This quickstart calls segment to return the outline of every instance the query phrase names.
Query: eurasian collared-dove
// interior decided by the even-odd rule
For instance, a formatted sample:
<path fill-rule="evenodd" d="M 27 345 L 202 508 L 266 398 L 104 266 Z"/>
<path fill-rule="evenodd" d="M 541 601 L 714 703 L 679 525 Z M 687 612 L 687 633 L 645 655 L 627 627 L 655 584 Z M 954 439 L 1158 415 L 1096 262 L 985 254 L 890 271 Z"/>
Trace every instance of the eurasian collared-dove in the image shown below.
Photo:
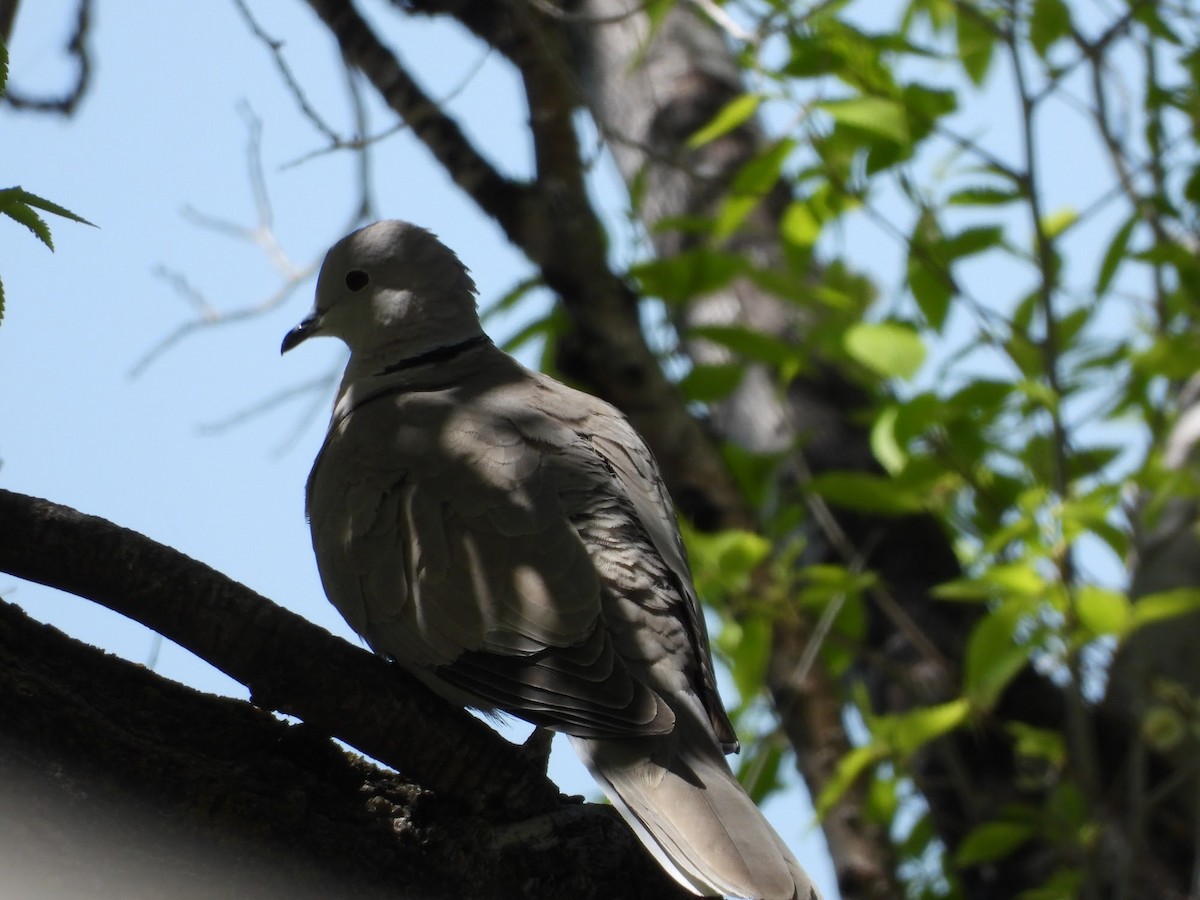
<path fill-rule="evenodd" d="M 314 334 L 339 337 L 351 350 L 326 439 L 307 483 L 307 507 L 321 579 L 332 603 L 376 652 L 396 661 L 454 703 L 508 713 L 564 733 L 602 788 L 666 871 L 695 894 L 787 900 L 819 897 L 802 868 L 739 785 L 723 758 L 738 742 L 717 693 L 706 632 L 670 501 L 649 448 L 615 408 L 518 364 L 489 341 L 477 317 L 474 284 L 459 259 L 430 233 L 406 222 L 383 221 L 354 232 L 329 250 L 318 278 L 315 309 L 282 341 L 285 352 Z"/>

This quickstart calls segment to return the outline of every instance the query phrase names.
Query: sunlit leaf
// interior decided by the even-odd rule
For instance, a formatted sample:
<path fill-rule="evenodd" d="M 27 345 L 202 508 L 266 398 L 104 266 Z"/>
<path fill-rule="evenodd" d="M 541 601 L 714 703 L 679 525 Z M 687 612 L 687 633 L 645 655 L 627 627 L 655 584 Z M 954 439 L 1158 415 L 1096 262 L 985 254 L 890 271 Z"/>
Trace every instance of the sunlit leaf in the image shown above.
<path fill-rule="evenodd" d="M 1042 229 L 1048 238 L 1054 238 L 1058 236 L 1074 224 L 1078 219 L 1078 213 L 1075 209 L 1067 207 L 1043 216 Z"/>
<path fill-rule="evenodd" d="M 827 112 L 841 125 L 898 144 L 907 144 L 911 140 L 905 110 L 902 105 L 894 101 L 876 97 L 858 97 L 844 100 L 823 101 L 817 106 Z"/>
<path fill-rule="evenodd" d="M 717 648 L 727 663 L 735 685 L 743 701 L 753 699 L 762 693 L 770 655 L 772 630 L 770 621 L 761 617 L 744 617 L 740 620 L 728 622 L 718 634 L 716 642 Z"/>
<path fill-rule="evenodd" d="M 1176 617 L 1200 612 L 1200 589 L 1184 587 L 1165 591 L 1140 597 L 1133 603 L 1131 628 L 1136 629 L 1148 624 Z"/>
<path fill-rule="evenodd" d="M 851 326 L 844 334 L 843 343 L 848 355 L 864 366 L 883 377 L 912 378 L 920 368 L 925 358 L 925 347 L 919 335 L 910 327 L 892 322 L 870 323 L 860 322 Z"/>
<path fill-rule="evenodd" d="M 891 479 L 868 473 L 843 471 L 824 473 L 815 477 L 810 484 L 811 488 L 829 502 L 837 506 L 886 515 L 902 515 L 924 510 L 927 499 L 923 493 L 901 486 Z"/>
<path fill-rule="evenodd" d="M 876 418 L 870 431 L 870 443 L 874 455 L 887 472 L 893 475 L 903 470 L 909 456 L 897 440 L 896 427 L 900 412 L 896 405 L 886 407 Z"/>
<path fill-rule="evenodd" d="M 790 140 L 780 140 L 770 145 L 766 152 L 761 153 L 744 165 L 736 175 L 714 221 L 712 234 L 715 241 L 721 241 L 733 234 L 749 214 L 773 188 L 779 180 L 784 164 L 794 148 L 794 142 Z"/>
<path fill-rule="evenodd" d="M 881 746 L 868 745 L 852 749 L 839 760 L 834 774 L 826 783 L 815 804 L 818 817 L 824 817 L 837 803 L 849 787 L 871 766 L 886 757 L 886 751 Z"/>
<path fill-rule="evenodd" d="M 807 249 L 815 244 L 821 233 L 822 224 L 813 213 L 808 203 L 803 200 L 797 200 L 789 204 L 781 219 L 780 228 L 784 240 L 793 245 Z"/>
<path fill-rule="evenodd" d="M 932 741 L 957 728 L 966 721 L 971 707 L 964 697 L 940 705 L 919 708 L 893 716 L 882 717 L 878 720 L 877 729 L 882 729 L 886 734 L 877 734 L 878 738 L 884 740 L 895 753 L 902 757 L 910 755 Z"/>
<path fill-rule="evenodd" d="M 745 590 L 754 569 L 770 555 L 772 545 L 766 538 L 749 531 L 730 529 L 708 533 L 698 531 L 684 522 L 680 523 L 681 533 L 685 539 L 697 587 L 703 594 L 724 595 Z"/>
<path fill-rule="evenodd" d="M 722 107 L 710 122 L 690 136 L 686 142 L 689 147 L 695 149 L 720 137 L 735 129 L 753 116 L 765 98 L 759 94 L 744 94 L 735 98 Z"/>
<path fill-rule="evenodd" d="M 1107 635 L 1122 635 L 1131 621 L 1132 610 L 1128 598 L 1122 593 L 1105 589 L 1095 585 L 1081 585 L 1075 594 L 1075 611 L 1081 625 L 1092 638 Z"/>

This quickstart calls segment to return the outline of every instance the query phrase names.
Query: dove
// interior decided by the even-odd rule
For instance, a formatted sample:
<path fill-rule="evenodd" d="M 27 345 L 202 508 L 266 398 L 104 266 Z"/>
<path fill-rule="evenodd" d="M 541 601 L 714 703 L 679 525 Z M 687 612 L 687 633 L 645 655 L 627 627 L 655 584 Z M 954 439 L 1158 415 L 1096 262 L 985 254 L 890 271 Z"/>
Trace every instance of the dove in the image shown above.
<path fill-rule="evenodd" d="M 510 714 L 565 735 L 608 798 L 662 867 L 694 895 L 781 900 L 820 900 L 806 873 L 745 792 L 724 759 L 739 743 L 718 694 L 706 629 L 670 498 L 651 451 L 622 414 L 609 404 L 523 366 L 492 343 L 477 317 L 475 284 L 457 256 L 428 231 L 403 221 L 381 221 L 349 234 L 329 250 L 317 277 L 315 309 L 282 339 L 282 353 L 317 335 L 340 338 L 351 350 L 326 436 L 308 479 L 305 504 L 321 581 L 329 600 L 373 651 L 403 667 L 452 703 L 494 714 Z"/>

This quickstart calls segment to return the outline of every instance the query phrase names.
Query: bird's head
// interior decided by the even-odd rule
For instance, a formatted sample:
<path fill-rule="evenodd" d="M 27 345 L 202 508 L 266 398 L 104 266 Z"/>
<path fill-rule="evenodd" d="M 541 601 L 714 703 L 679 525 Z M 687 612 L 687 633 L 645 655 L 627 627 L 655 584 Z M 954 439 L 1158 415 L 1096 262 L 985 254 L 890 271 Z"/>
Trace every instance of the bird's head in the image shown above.
<path fill-rule="evenodd" d="M 283 338 L 281 352 L 286 352 L 312 336 L 334 336 L 345 342 L 354 354 L 386 350 L 390 353 L 416 352 L 469 338 L 481 332 L 475 305 L 475 285 L 458 257 L 429 231 L 403 221 L 388 220 L 374 223 L 349 234 L 330 249 L 318 275 L 314 309 Z"/>

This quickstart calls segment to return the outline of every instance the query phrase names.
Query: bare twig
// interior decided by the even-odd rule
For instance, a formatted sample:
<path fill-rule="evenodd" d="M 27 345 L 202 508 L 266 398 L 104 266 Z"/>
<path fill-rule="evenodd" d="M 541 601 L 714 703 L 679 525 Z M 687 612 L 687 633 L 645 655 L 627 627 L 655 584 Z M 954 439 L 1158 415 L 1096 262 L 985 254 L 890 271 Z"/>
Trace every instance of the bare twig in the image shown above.
<path fill-rule="evenodd" d="M 161 266 L 154 273 L 169 282 L 200 314 L 198 318 L 184 322 L 152 346 L 130 369 L 129 377 L 138 377 L 163 355 L 190 335 L 210 327 L 241 322 L 263 315 L 286 301 L 294 291 L 315 273 L 319 263 L 315 259 L 303 264 L 296 264 L 281 246 L 273 227 L 274 214 L 262 165 L 261 143 L 262 123 L 248 106 L 242 105 L 241 110 L 249 132 L 246 155 L 248 177 L 256 211 L 256 225 L 246 226 L 187 207 L 183 211 L 184 217 L 198 226 L 254 245 L 262 251 L 282 279 L 280 286 L 260 301 L 229 311 L 220 310 L 184 275 Z M 369 209 L 369 203 L 361 199 L 351 224 L 357 224 L 364 210 Z M 366 197 L 367 186 L 363 176 L 362 191 Z"/>
<path fill-rule="evenodd" d="M 314 108 L 308 100 L 307 96 L 283 55 L 284 42 L 267 34 L 252 13 L 244 0 L 233 0 L 234 4 L 254 36 L 270 51 L 285 86 L 304 115 L 314 127 L 332 143 L 337 143 L 340 139 L 337 133 Z"/>
<path fill-rule="evenodd" d="M 318 410 L 331 394 L 338 383 L 344 364 L 342 360 L 337 365 L 324 374 L 276 392 L 257 402 L 233 413 L 223 419 L 201 424 L 197 429 L 200 434 L 210 436 L 222 433 L 245 424 L 270 411 L 298 398 L 308 397 L 309 401 L 286 437 L 274 446 L 272 454 L 278 457 L 289 451 L 317 417 Z"/>
<path fill-rule="evenodd" d="M 195 332 L 214 326 L 231 324 L 257 317 L 281 304 L 305 281 L 315 273 L 318 264 L 314 262 L 299 269 L 281 287 L 258 303 L 247 307 L 227 312 L 211 312 L 204 317 L 183 323 L 148 350 L 130 369 L 129 376 L 134 379 L 142 374 L 167 351 Z M 167 274 L 168 278 L 178 285 L 178 276 Z M 211 310 L 211 306 L 201 297 L 201 303 Z"/>
<path fill-rule="evenodd" d="M 75 111 L 89 88 L 92 69 L 88 40 L 90 30 L 92 0 L 79 0 L 76 14 L 75 27 L 65 47 L 66 54 L 76 62 L 76 79 L 68 91 L 57 97 L 32 97 L 24 95 L 9 84 L 6 91 L 0 99 L 15 109 L 69 116 Z M 15 2 L 10 15 L 15 17 Z"/>

